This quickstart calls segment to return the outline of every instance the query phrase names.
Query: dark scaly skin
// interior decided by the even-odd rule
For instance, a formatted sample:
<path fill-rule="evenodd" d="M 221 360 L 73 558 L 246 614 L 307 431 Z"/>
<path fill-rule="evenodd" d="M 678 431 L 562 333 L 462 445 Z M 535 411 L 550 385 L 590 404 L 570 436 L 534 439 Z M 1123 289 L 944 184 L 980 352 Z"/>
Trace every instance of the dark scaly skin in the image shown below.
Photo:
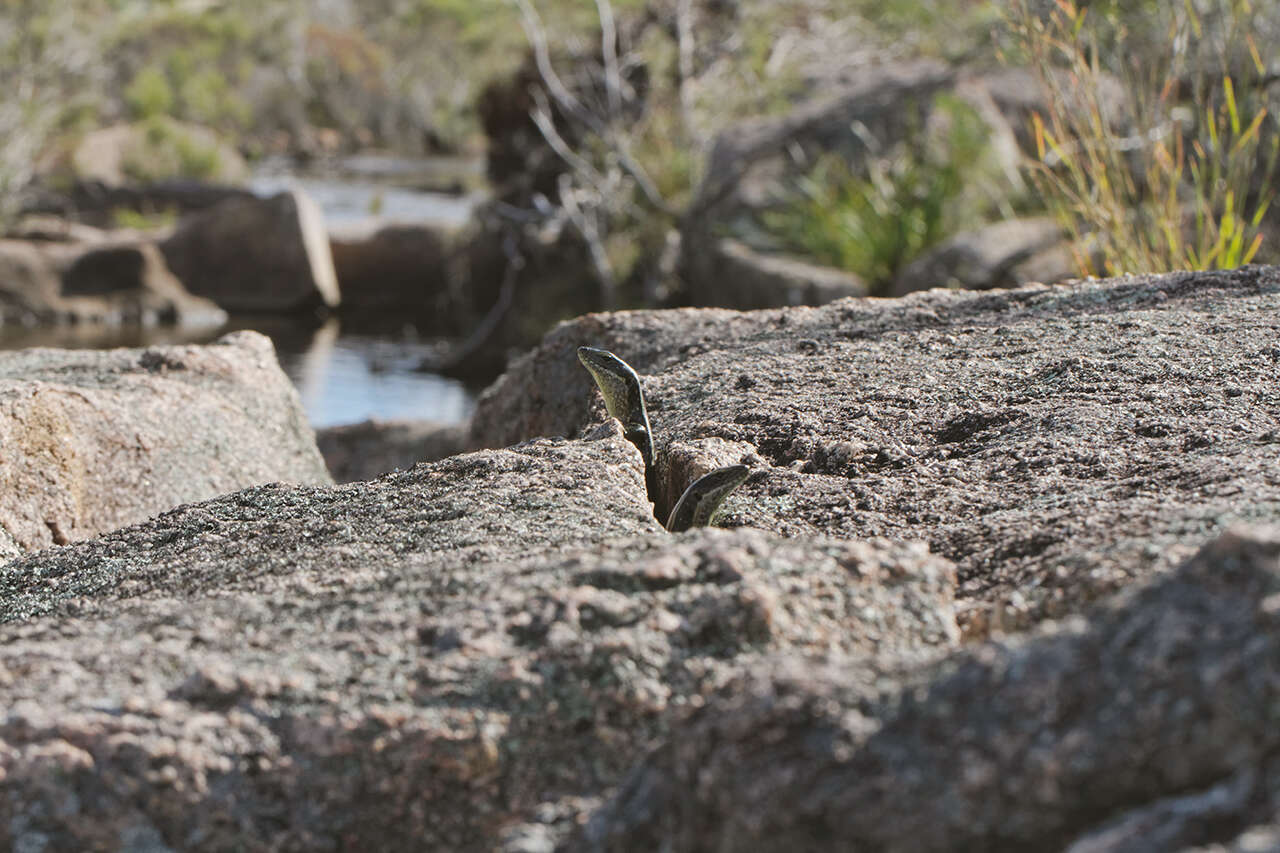
<path fill-rule="evenodd" d="M 578 358 L 591 374 L 602 395 L 608 414 L 622 423 L 626 438 L 638 448 L 644 462 L 648 480 L 655 461 L 652 437 L 641 388 L 637 374 L 626 362 L 606 350 L 583 346 L 577 349 Z"/>
<path fill-rule="evenodd" d="M 711 526 L 725 498 L 749 477 L 749 469 L 744 465 L 734 465 L 717 469 L 698 479 L 685 490 L 669 516 L 666 527 L 671 532 L 681 532 L 694 527 Z"/>

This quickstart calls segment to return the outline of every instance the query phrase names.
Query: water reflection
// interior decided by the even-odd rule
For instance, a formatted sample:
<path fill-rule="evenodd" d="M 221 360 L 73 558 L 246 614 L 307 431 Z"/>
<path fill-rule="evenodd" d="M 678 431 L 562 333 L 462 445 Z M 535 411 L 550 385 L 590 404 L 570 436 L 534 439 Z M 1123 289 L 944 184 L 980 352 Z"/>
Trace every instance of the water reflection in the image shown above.
<path fill-rule="evenodd" d="M 41 346 L 75 349 L 99 349 L 185 343 L 207 343 L 232 330 L 253 329 L 272 338 L 282 368 L 298 389 L 312 426 L 317 428 L 374 419 L 414 418 L 457 424 L 470 416 L 476 393 L 460 381 L 415 370 L 424 358 L 437 352 L 433 341 L 420 340 L 410 326 L 390 333 L 382 329 L 369 333 L 342 328 L 335 317 L 316 328 L 276 317 L 236 317 L 219 329 L 172 328 L 107 328 L 89 325 L 24 329 L 0 328 L 0 349 L 18 349 Z"/>

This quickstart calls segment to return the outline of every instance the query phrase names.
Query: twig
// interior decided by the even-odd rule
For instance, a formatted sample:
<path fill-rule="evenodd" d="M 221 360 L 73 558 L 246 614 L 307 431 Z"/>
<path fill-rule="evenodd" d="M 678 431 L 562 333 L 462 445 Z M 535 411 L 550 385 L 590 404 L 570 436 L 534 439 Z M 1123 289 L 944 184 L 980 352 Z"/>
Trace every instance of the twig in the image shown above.
<path fill-rule="evenodd" d="M 570 184 L 568 175 L 560 175 L 560 195 L 561 203 L 570 221 L 576 228 L 585 241 L 600 284 L 601 307 L 606 310 L 610 310 L 614 307 L 617 286 L 616 277 L 601 238 L 598 223 L 593 210 L 589 212 L 579 205 L 576 192 Z"/>
<path fill-rule="evenodd" d="M 536 107 L 530 111 L 530 116 L 552 150 L 572 169 L 594 184 L 603 182 L 604 178 L 589 162 L 572 150 L 556 128 L 546 97 L 541 91 L 535 90 L 532 94 Z"/>
<path fill-rule="evenodd" d="M 692 101 L 690 85 L 694 75 L 694 37 L 692 15 L 692 0 L 679 0 L 676 13 L 678 60 L 678 96 L 681 107 L 681 116 L 686 132 L 692 129 Z"/>
<path fill-rule="evenodd" d="M 508 232 L 503 235 L 502 246 L 506 259 L 503 277 L 496 300 L 465 341 L 450 349 L 448 353 L 434 365 L 423 365 L 436 372 L 455 368 L 481 348 L 493 334 L 513 303 L 517 277 L 525 262 L 517 247 L 517 242 Z"/>
<path fill-rule="evenodd" d="M 621 117 L 622 108 L 621 91 L 621 79 L 619 71 L 617 48 L 617 31 L 612 8 L 609 0 L 596 0 L 597 11 L 601 26 L 602 55 L 610 124 L 617 122 Z"/>

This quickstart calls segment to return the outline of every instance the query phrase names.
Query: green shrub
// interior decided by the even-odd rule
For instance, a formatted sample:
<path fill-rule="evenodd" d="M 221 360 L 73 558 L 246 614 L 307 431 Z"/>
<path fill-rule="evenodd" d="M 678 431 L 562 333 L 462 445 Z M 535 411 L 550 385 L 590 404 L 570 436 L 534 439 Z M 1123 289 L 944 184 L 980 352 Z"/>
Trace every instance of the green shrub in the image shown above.
<path fill-rule="evenodd" d="M 987 129 L 971 107 L 947 95 L 936 99 L 935 108 L 943 115 L 945 128 L 931 144 L 917 148 L 921 133 L 908 133 L 905 140 L 889 151 L 870 157 L 865 170 L 854 170 L 842 154 L 832 152 L 819 158 L 812 169 L 803 177 L 787 203 L 760 216 L 761 224 L 783 249 L 805 255 L 818 262 L 850 271 L 869 281 L 873 292 L 882 292 L 906 263 L 953 232 L 962 221 L 982 214 L 983 203 L 968 191 L 986 149 Z"/>
<path fill-rule="evenodd" d="M 122 167 L 127 177 L 140 182 L 149 182 L 174 177 L 213 179 L 219 177 L 223 166 L 216 144 L 203 139 L 197 134 L 166 118 L 152 118 L 145 122 L 140 140 L 125 153 Z"/>
<path fill-rule="evenodd" d="M 148 65 L 137 73 L 125 91 L 125 100 L 135 118 L 147 119 L 170 114 L 174 105 L 174 95 L 166 75 L 161 69 Z"/>

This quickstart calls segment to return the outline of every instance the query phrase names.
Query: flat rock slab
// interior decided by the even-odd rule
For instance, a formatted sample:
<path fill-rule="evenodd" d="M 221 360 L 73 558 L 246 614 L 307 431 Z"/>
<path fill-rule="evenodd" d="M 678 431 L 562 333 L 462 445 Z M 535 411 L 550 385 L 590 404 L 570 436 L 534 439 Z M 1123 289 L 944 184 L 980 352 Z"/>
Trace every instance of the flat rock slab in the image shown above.
<path fill-rule="evenodd" d="M 687 722 L 628 779 L 618 797 L 598 812 L 570 850 L 852 850 L 921 851 L 979 850 L 1164 851 L 1222 842 L 1237 850 L 1271 850 L 1280 804 L 1280 530 L 1241 530 L 1227 533 L 1174 573 L 1036 637 L 963 651 L 887 690 L 872 672 L 781 665 L 736 682 Z"/>
<path fill-rule="evenodd" d="M 701 530 L 671 537 L 653 520 L 639 455 L 612 424 L 584 441 L 548 440 L 452 458 L 368 482 L 333 488 L 265 486 L 174 510 L 142 525 L 14 561 L 0 571 L 0 701 L 9 710 L 0 723 L 0 847 L 103 850 L 146 843 L 180 849 L 328 849 L 336 838 L 352 848 L 491 850 L 509 825 L 532 822 L 541 809 L 567 809 L 568 827 L 658 741 L 675 713 L 697 706 L 747 666 L 779 653 L 839 660 L 929 661 L 956 644 L 953 568 L 918 545 L 781 538 L 758 531 Z"/>
<path fill-rule="evenodd" d="M 331 483 L 293 386 L 279 368 L 270 340 L 256 333 L 242 331 L 205 346 L 171 346 L 103 351 L 37 349 L 0 353 L 0 558 L 84 538 L 145 519 L 177 505 L 272 481 L 317 484 Z"/>
<path fill-rule="evenodd" d="M 631 363 L 642 376 L 659 457 L 659 515 L 698 471 L 744 459 L 759 472 L 726 503 L 726 525 L 749 525 L 778 533 L 923 540 L 959 566 L 964 626 L 971 636 L 1027 626 L 1042 618 L 1069 613 L 1133 580 L 1172 567 L 1233 522 L 1268 522 L 1280 515 L 1280 320 L 1280 269 L 1254 267 L 1228 272 L 1139 277 L 983 294 L 934 290 L 897 300 L 843 300 L 827 306 L 751 312 L 688 310 L 588 315 L 560 326 L 485 393 L 472 420 L 473 442 L 498 446 L 536 435 L 572 435 L 602 416 L 597 392 L 573 354 L 581 343 L 610 349 Z"/>

